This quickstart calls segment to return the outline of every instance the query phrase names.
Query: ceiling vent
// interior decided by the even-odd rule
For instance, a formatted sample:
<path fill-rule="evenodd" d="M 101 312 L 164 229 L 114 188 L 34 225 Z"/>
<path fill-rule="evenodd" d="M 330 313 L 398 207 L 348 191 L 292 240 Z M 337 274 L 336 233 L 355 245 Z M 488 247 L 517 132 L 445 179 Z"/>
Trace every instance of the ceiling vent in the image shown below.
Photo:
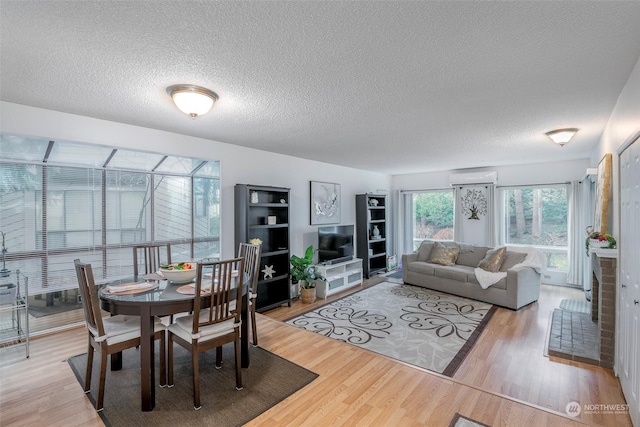
<path fill-rule="evenodd" d="M 451 186 L 465 185 L 482 184 L 497 184 L 497 171 L 487 171 L 483 172 L 463 173 L 450 175 L 449 180 Z"/>

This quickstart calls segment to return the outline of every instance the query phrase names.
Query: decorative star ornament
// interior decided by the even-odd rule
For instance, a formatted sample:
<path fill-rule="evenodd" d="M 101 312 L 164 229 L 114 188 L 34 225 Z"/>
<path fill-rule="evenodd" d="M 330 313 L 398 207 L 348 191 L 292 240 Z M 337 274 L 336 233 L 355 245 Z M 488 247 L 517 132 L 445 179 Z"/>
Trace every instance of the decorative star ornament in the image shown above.
<path fill-rule="evenodd" d="M 265 265 L 265 269 L 261 270 L 264 274 L 264 280 L 273 278 L 273 275 L 275 272 L 273 265 Z"/>

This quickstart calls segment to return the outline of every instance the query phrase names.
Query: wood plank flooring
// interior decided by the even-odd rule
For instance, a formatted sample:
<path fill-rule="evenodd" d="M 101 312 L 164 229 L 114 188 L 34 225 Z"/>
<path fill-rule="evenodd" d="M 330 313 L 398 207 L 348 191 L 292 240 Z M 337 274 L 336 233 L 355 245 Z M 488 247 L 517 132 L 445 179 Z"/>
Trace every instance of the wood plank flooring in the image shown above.
<path fill-rule="evenodd" d="M 543 355 L 551 312 L 562 298 L 579 298 L 581 293 L 573 289 L 544 286 L 540 301 L 517 312 L 500 308 L 453 379 L 448 378 L 285 324 L 281 322 L 326 301 L 322 300 L 310 305 L 295 301 L 292 307 L 283 307 L 258 316 L 260 346 L 319 374 L 315 381 L 250 422 L 249 426 L 287 426 L 346 425 L 403 426 L 407 425 L 446 426 L 456 412 L 492 426 L 571 426 L 576 425 L 631 426 L 628 415 L 590 414 L 583 411 L 576 419 L 565 415 L 566 404 L 574 400 L 582 405 L 607 404 L 624 404 L 618 380 L 611 370 L 557 359 L 551 360 Z M 103 425 L 66 362 L 66 358 L 86 351 L 86 332 L 81 327 L 32 340 L 31 357 L 25 360 L 23 351 L 6 350 L 0 353 L 0 426 L 99 426 Z M 384 279 L 376 278 L 366 282 L 365 286 L 372 286 Z"/>

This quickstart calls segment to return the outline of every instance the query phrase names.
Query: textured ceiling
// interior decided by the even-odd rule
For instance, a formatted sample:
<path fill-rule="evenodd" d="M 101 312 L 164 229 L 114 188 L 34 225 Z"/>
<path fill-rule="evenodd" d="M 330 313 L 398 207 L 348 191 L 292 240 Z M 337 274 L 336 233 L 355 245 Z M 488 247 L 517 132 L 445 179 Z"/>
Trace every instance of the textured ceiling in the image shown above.
<path fill-rule="evenodd" d="M 0 1 L 0 100 L 163 130 L 357 168 L 393 174 L 586 158 L 595 145 L 640 53 L 640 1 L 623 2 L 450 2 L 246 2 L 144 1 L 116 2 Z M 180 83 L 197 84 L 215 91 L 221 97 L 209 114 L 193 120 L 176 109 L 166 92 L 167 86 Z M 555 146 L 543 133 L 561 127 L 581 128 L 574 140 L 564 147 Z"/>

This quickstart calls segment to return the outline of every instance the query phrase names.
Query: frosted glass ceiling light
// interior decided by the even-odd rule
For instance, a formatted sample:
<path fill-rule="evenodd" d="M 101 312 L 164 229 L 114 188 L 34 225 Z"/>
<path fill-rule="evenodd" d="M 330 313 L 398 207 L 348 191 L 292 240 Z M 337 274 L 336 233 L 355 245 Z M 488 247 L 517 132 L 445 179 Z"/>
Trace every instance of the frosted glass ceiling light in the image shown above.
<path fill-rule="evenodd" d="M 176 105 L 180 110 L 194 119 L 198 116 L 205 114 L 210 111 L 215 101 L 218 101 L 218 96 L 213 92 L 205 88 L 193 85 L 175 85 L 167 88 L 167 90 Z"/>
<path fill-rule="evenodd" d="M 575 134 L 579 130 L 576 128 L 569 128 L 565 129 L 560 129 L 547 132 L 546 134 L 553 142 L 563 146 L 570 141 Z"/>

